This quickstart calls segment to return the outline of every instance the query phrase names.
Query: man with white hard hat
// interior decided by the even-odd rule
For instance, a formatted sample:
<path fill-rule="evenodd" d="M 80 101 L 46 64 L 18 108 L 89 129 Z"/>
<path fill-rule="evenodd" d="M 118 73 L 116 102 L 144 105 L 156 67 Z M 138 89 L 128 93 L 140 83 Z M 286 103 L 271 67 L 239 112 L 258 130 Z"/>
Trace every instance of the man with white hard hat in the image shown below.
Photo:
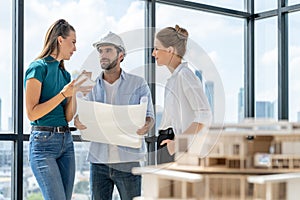
<path fill-rule="evenodd" d="M 91 92 L 87 96 L 87 100 L 117 105 L 132 105 L 139 104 L 142 99 L 147 97 L 148 101 L 145 124 L 144 126 L 136 131 L 137 135 L 144 135 L 154 126 L 154 114 L 152 100 L 150 90 L 146 81 L 141 77 L 131 74 L 125 72 L 120 66 L 126 54 L 126 48 L 120 36 L 110 32 L 93 45 L 99 53 L 100 64 L 103 71 L 96 80 L 96 84 Z M 134 148 L 94 142 L 91 143 L 88 155 L 88 160 L 91 164 L 90 169 L 90 184 L 92 200 L 111 200 L 114 186 L 115 184 L 122 200 L 130 200 L 137 196 L 141 196 L 141 176 L 132 174 L 130 170 L 134 167 L 139 167 L 141 162 L 145 160 L 146 150 L 145 141 L 140 148 Z M 86 128 L 79 120 L 80 116 L 75 118 L 75 126 L 81 130 Z"/>

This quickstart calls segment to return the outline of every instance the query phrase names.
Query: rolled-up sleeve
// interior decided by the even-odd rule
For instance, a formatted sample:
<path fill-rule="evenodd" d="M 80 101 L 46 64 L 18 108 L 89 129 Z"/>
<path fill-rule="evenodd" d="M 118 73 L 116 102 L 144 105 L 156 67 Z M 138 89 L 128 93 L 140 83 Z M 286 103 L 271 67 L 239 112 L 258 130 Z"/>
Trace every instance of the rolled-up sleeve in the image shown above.
<path fill-rule="evenodd" d="M 184 94 L 190 106 L 194 113 L 195 118 L 194 118 L 193 122 L 200 123 L 207 125 L 211 125 L 210 124 L 212 120 L 212 115 L 210 106 L 207 97 L 204 92 L 202 84 L 193 74 L 183 71 L 184 72 L 180 74 L 180 81 L 182 81 L 181 86 L 182 84 Z"/>

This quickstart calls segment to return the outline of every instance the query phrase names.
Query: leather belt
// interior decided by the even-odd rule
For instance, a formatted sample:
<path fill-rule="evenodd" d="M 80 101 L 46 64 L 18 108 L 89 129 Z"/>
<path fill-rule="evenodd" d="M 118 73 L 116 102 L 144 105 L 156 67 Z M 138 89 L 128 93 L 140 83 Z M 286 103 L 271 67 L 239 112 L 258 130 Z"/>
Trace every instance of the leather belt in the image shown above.
<path fill-rule="evenodd" d="M 67 126 L 60 126 L 56 127 L 50 126 L 32 126 L 32 131 L 46 131 L 60 133 L 70 132 L 70 128 Z"/>

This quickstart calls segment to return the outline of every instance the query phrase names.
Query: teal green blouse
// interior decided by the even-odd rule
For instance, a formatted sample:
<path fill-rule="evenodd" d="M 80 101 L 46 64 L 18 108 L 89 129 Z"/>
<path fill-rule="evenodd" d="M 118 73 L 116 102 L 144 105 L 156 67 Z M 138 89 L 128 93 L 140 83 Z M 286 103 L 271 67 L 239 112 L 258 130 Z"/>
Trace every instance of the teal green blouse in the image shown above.
<path fill-rule="evenodd" d="M 36 60 L 31 63 L 26 71 L 25 75 L 24 84 L 26 89 L 26 81 L 29 79 L 34 78 L 41 82 L 42 85 L 40 98 L 38 103 L 42 103 L 47 101 L 56 95 L 62 90 L 64 86 L 70 82 L 71 78 L 70 73 L 63 69 L 59 68 L 59 62 L 49 55 L 47 58 L 41 59 Z M 50 112 L 41 118 L 34 121 L 31 121 L 31 125 L 46 126 L 64 126 L 68 125 L 65 116 L 64 108 L 66 104 L 67 100 L 66 99 Z"/>

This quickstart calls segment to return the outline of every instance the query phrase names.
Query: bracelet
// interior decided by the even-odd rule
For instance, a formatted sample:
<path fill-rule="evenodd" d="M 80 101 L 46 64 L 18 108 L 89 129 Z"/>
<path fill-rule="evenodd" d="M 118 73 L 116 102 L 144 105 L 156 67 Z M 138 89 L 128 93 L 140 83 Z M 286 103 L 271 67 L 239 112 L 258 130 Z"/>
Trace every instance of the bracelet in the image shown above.
<path fill-rule="evenodd" d="M 60 92 L 65 99 L 67 97 L 62 93 L 64 92 Z"/>

